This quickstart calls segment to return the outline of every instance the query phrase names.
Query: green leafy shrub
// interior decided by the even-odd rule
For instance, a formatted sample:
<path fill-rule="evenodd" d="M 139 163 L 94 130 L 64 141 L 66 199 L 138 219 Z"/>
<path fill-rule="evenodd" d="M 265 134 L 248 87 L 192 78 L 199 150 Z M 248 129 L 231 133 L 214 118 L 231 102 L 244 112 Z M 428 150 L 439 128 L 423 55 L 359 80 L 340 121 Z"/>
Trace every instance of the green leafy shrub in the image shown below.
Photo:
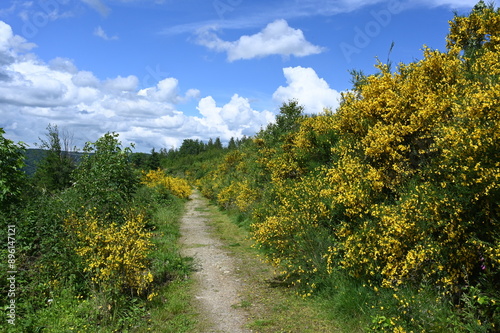
<path fill-rule="evenodd" d="M 74 184 L 71 190 L 76 192 L 81 200 L 80 205 L 84 207 L 84 210 L 96 207 L 100 216 L 116 220 L 119 216 L 120 207 L 124 207 L 131 199 L 136 189 L 138 182 L 137 175 L 134 171 L 128 158 L 131 151 L 130 147 L 122 148 L 121 144 L 116 133 L 107 133 L 94 143 L 88 142 L 84 148 L 85 155 L 73 174 Z"/>

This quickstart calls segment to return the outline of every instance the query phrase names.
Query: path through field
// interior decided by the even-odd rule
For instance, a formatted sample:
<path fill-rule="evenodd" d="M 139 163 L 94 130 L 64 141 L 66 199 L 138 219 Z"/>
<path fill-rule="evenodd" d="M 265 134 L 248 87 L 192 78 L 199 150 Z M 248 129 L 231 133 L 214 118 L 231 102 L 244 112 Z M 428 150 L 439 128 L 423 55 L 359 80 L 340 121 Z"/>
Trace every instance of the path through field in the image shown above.
<path fill-rule="evenodd" d="M 197 284 L 197 288 L 195 296 L 201 312 L 201 319 L 208 321 L 206 332 L 222 332 L 241 333 L 252 332 L 244 327 L 247 322 L 245 311 L 238 306 L 241 302 L 240 294 L 243 284 L 236 274 L 238 267 L 237 259 L 228 255 L 220 241 L 210 234 L 210 228 L 207 213 L 207 202 L 203 200 L 198 192 L 194 192 L 191 196 L 191 200 L 186 205 L 186 212 L 181 221 L 181 242 L 183 249 L 183 255 L 195 258 L 196 271 L 193 276 Z"/>

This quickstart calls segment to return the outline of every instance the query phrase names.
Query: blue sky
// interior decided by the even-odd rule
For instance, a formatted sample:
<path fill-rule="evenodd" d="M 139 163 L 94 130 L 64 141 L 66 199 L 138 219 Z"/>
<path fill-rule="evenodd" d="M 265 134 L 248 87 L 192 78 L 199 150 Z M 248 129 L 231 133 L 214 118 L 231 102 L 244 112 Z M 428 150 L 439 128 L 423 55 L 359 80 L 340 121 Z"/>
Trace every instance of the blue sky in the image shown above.
<path fill-rule="evenodd" d="M 282 103 L 294 98 L 304 105 L 307 113 L 318 113 L 324 108 L 336 109 L 341 92 L 351 88 L 349 70 L 355 69 L 373 74 L 377 56 L 383 63 L 388 59 L 390 46 L 395 43 L 389 58 L 394 63 L 407 63 L 421 58 L 423 45 L 444 51 L 448 24 L 454 13 L 467 14 L 477 1 L 458 0 L 390 1 L 366 0 L 286 0 L 279 1 L 239 0 L 3 0 L 0 5 L 0 126 L 5 129 L 7 139 L 26 142 L 31 148 L 46 132 L 46 127 L 50 123 L 73 134 L 74 144 L 81 148 L 85 141 L 94 141 L 108 131 L 116 131 L 124 144 L 135 143 L 137 151 L 147 152 L 153 149 L 178 147 L 185 138 L 205 140 L 218 137 L 225 143 L 231 138 L 254 134 L 273 120 Z"/>

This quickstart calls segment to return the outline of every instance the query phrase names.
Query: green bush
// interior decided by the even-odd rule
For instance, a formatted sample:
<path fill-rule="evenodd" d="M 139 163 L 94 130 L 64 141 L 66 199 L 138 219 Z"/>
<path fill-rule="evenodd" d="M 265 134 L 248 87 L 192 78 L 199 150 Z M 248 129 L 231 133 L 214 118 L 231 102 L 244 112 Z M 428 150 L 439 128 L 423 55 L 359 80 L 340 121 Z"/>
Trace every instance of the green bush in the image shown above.
<path fill-rule="evenodd" d="M 97 208 L 99 215 L 104 217 L 108 216 L 112 220 L 117 220 L 120 216 L 120 208 L 125 207 L 132 197 L 136 189 L 138 182 L 137 173 L 135 173 L 129 160 L 129 154 L 132 152 L 130 147 L 122 148 L 121 144 L 118 140 L 118 134 L 114 133 L 107 133 L 94 143 L 88 142 L 84 148 L 85 155 L 73 174 L 74 184 L 71 190 L 75 192 L 80 198 L 80 205 L 84 207 L 84 210 Z"/>

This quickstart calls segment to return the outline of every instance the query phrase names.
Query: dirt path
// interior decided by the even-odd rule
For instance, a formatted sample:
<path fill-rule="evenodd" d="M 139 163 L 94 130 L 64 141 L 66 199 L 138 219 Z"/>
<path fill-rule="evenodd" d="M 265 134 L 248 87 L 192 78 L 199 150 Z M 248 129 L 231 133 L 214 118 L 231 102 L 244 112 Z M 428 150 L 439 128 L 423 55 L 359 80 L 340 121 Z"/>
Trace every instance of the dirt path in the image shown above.
<path fill-rule="evenodd" d="M 181 221 L 181 237 L 180 241 L 183 247 L 182 254 L 195 258 L 196 271 L 193 276 L 197 284 L 196 298 L 201 312 L 202 319 L 209 321 L 203 326 L 207 328 L 203 332 L 243 333 L 252 331 L 245 328 L 247 321 L 245 311 L 238 307 L 242 300 L 239 296 L 244 283 L 237 277 L 238 265 L 237 259 L 228 255 L 222 248 L 223 244 L 211 235 L 209 223 L 207 216 L 207 202 L 203 200 L 198 192 L 194 192 L 191 196 L 191 200 L 186 204 L 186 211 Z"/>

